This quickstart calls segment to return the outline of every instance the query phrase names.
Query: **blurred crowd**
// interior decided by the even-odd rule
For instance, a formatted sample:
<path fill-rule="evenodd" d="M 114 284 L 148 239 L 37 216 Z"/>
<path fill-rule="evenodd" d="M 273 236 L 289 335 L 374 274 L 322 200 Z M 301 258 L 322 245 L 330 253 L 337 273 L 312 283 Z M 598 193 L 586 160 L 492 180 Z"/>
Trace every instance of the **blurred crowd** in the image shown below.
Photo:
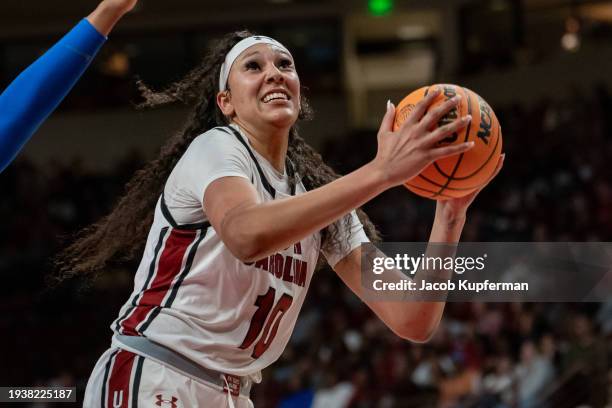
<path fill-rule="evenodd" d="M 449 303 L 435 337 L 426 344 L 412 344 L 393 335 L 327 268 L 317 271 L 290 343 L 281 359 L 263 372 L 264 382 L 255 388 L 252 397 L 257 408 L 280 407 L 471 407 L 480 408 L 605 406 L 610 403 L 612 326 L 612 303 L 543 304 Z M 1 385 L 76 385 L 81 392 L 97 358 L 110 345 L 110 324 L 131 290 L 134 263 L 111 269 L 90 288 L 82 289 L 83 282 L 76 280 L 47 291 L 53 255 L 69 240 L 72 233 L 104 215 L 111 208 L 132 173 L 144 163 L 138 152 L 130 152 L 111 174 L 90 174 L 77 161 L 68 166 L 58 164 L 43 171 L 22 158 L 0 175 L 0 185 L 5 193 L 0 201 L 0 272 L 5 284 L 1 287 L 0 317 L 3 351 L 0 355 Z M 502 106 L 495 109 L 503 128 L 506 165 L 497 180 L 480 195 L 471 209 L 462 239 L 466 241 L 612 241 L 612 169 L 606 161 L 612 157 L 612 97 L 602 85 L 586 95 L 577 90 L 564 100 L 544 100 L 533 106 Z M 387 241 L 426 241 L 433 218 L 434 203 L 417 197 L 401 187 L 383 194 L 364 207 Z M 330 139 L 321 154 L 339 172 L 347 172 L 373 158 L 375 138 L 372 129 Z"/>

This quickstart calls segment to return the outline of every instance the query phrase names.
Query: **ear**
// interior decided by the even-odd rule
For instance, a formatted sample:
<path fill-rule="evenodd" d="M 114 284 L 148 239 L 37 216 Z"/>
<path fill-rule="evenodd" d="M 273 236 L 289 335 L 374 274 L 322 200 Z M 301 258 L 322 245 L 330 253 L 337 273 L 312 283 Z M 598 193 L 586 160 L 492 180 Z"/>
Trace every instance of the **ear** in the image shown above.
<path fill-rule="evenodd" d="M 225 90 L 218 93 L 216 99 L 217 104 L 224 116 L 229 117 L 233 116 L 235 111 L 233 105 L 231 101 L 231 95 L 229 90 Z"/>

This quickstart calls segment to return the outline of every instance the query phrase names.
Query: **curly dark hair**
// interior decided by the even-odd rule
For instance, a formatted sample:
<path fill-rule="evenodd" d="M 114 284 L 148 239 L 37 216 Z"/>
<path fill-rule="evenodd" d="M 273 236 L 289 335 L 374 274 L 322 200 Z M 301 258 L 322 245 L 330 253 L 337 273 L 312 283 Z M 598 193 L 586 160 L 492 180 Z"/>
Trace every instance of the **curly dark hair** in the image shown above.
<path fill-rule="evenodd" d="M 55 262 L 57 268 L 55 277 L 59 281 L 77 275 L 88 275 L 94 278 L 109 262 L 131 260 L 142 251 L 153 217 L 155 206 L 169 174 L 194 138 L 212 128 L 227 125 L 228 121 L 217 106 L 216 98 L 220 68 L 227 53 L 237 42 L 254 34 L 248 31 L 238 31 L 229 34 L 214 43 L 201 63 L 184 77 L 160 92 L 156 92 L 139 80 L 138 86 L 145 101 L 139 107 L 148 108 L 179 102 L 191 107 L 191 113 L 185 126 L 164 144 L 158 157 L 137 172 L 127 184 L 125 192 L 109 215 L 78 233 L 75 241 L 58 255 Z M 296 124 L 290 130 L 287 155 L 295 167 L 295 172 L 309 191 L 330 182 L 339 177 L 330 167 L 324 164 L 320 155 L 299 136 Z M 323 248 L 330 250 L 342 244 L 339 239 L 339 223 L 350 224 L 350 217 L 346 216 L 321 231 Z M 359 217 L 369 238 L 374 241 L 380 239 L 377 230 L 363 211 L 358 210 Z M 306 98 L 302 95 L 299 121 L 311 118 L 312 112 Z"/>

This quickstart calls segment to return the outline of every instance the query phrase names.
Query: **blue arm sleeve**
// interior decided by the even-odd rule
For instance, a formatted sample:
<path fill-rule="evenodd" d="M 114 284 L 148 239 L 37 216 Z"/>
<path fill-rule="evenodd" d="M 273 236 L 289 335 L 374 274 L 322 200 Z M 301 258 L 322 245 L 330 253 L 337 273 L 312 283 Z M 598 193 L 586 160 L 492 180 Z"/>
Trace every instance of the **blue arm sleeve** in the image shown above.
<path fill-rule="evenodd" d="M 107 38 L 100 34 L 85 18 L 83 20 L 43 55 L 18 76 L 6 89 L 0 96 L 0 172 L 6 168 L 24 145 L 43 122 L 48 117 L 64 98 L 87 68 L 93 58 Z"/>

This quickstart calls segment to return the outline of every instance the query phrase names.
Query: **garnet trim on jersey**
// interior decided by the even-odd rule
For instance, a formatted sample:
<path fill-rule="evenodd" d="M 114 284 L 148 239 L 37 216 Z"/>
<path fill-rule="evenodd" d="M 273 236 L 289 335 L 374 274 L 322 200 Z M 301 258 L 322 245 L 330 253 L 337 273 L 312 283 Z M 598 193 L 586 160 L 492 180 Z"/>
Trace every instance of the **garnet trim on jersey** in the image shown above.
<path fill-rule="evenodd" d="M 176 296 L 178 289 L 191 268 L 198 246 L 211 225 L 208 221 L 197 223 L 178 225 L 167 206 L 163 191 L 160 200 L 160 207 L 162 214 L 173 228 L 165 227 L 161 229 L 147 278 L 140 292 L 133 297 L 131 305 L 117 321 L 115 327 L 117 332 L 128 335 L 142 335 L 160 312 L 163 307 L 170 307 Z M 261 181 L 265 188 L 272 197 L 276 197 L 276 191 L 271 185 L 265 176 L 258 161 L 253 152 L 237 130 L 231 127 L 219 127 L 218 129 L 235 136 L 238 141 L 246 148 L 258 171 Z M 291 181 L 291 195 L 295 195 L 296 184 L 294 178 L 293 166 L 287 157 L 286 168 Z M 181 273 L 181 266 L 185 253 L 191 244 L 185 264 Z M 173 285 L 175 278 L 180 272 L 180 276 Z M 164 241 L 166 235 L 170 230 L 170 236 Z M 171 294 L 166 297 L 169 289 Z M 165 297 L 167 299 L 162 306 Z M 197 243 L 193 244 L 194 239 Z M 163 250 L 160 254 L 163 245 Z"/>
<path fill-rule="evenodd" d="M 130 407 L 137 408 L 138 404 L 138 396 L 144 360 L 144 358 L 128 351 L 122 350 L 115 350 L 110 356 L 105 368 L 104 377 L 101 395 L 101 407 L 126 408 Z M 136 366 L 134 370 L 134 361 L 136 358 Z M 131 405 L 129 401 L 131 398 Z"/>
<path fill-rule="evenodd" d="M 172 215 L 165 201 L 163 191 L 160 198 L 160 209 L 163 216 L 172 228 L 166 226 L 161 229 L 157 241 L 153 258 L 150 263 L 147 277 L 141 289 L 132 299 L 131 304 L 120 318 L 115 322 L 115 330 L 120 334 L 146 337 L 145 332 L 164 307 L 170 307 L 175 299 L 179 288 L 190 270 L 199 244 L 205 237 L 211 224 L 207 221 L 199 223 L 185 224 L 179 225 Z M 261 182 L 268 193 L 275 199 L 276 191 L 269 182 L 251 148 L 238 131 L 231 127 L 218 127 L 216 128 L 228 134 L 233 134 L 236 138 L 247 150 L 257 169 Z M 287 157 L 286 167 L 290 182 L 291 195 L 295 195 L 296 186 L 293 165 Z"/>
<path fill-rule="evenodd" d="M 132 305 L 121 318 L 117 321 L 116 328 L 119 333 L 130 335 L 142 335 L 160 312 L 162 308 L 171 306 L 183 281 L 191 269 L 198 246 L 205 236 L 208 230 L 186 230 L 164 227 L 160 232 L 154 255 L 149 268 L 149 273 L 141 291 L 132 300 Z M 169 237 L 164 240 L 169 230 Z"/>
<path fill-rule="evenodd" d="M 164 226 L 160 231 L 155 250 L 153 259 L 150 264 L 149 271 L 148 275 L 141 291 L 138 292 L 132 299 L 131 303 L 131 307 L 127 309 L 125 313 L 116 321 L 115 330 L 120 333 L 121 331 L 121 324 L 132 311 L 138 304 L 138 300 L 144 292 L 149 286 L 149 284 L 155 272 L 155 268 L 157 261 L 158 255 L 164 241 L 164 238 L 169 228 Z"/>
<path fill-rule="evenodd" d="M 184 267 L 177 280 L 173 286 L 167 299 L 163 306 L 156 306 L 155 308 L 145 323 L 140 327 L 139 332 L 144 333 L 145 331 L 160 312 L 163 307 L 170 307 L 176 297 L 178 290 L 186 276 L 190 271 L 198 246 L 207 233 L 204 231 L 200 231 L 197 238 L 198 232 L 194 232 L 191 240 L 196 239 L 195 244 L 193 244 L 188 254 Z M 180 259 L 177 258 L 178 262 L 172 260 L 168 260 L 168 265 L 167 269 L 174 267 L 178 264 L 179 268 L 176 272 L 180 271 L 180 264 L 182 261 L 185 251 L 190 244 L 185 240 L 186 245 L 180 243 L 178 251 L 182 250 Z M 165 264 L 162 268 L 162 261 L 164 261 L 163 253 L 158 268 L 158 269 L 162 270 L 166 269 Z M 167 239 L 171 240 L 172 236 L 177 230 L 176 229 L 171 232 L 171 236 Z M 170 287 L 171 281 L 168 281 L 168 288 Z M 175 273 L 170 276 L 174 277 Z M 168 244 L 166 244 L 166 248 L 168 248 Z"/>
<path fill-rule="evenodd" d="M 101 394 L 101 407 L 105 407 L 106 399 L 106 392 L 108 379 L 111 365 L 115 356 L 119 351 L 120 350 L 115 350 L 110 356 L 105 366 L 102 389 Z"/>

